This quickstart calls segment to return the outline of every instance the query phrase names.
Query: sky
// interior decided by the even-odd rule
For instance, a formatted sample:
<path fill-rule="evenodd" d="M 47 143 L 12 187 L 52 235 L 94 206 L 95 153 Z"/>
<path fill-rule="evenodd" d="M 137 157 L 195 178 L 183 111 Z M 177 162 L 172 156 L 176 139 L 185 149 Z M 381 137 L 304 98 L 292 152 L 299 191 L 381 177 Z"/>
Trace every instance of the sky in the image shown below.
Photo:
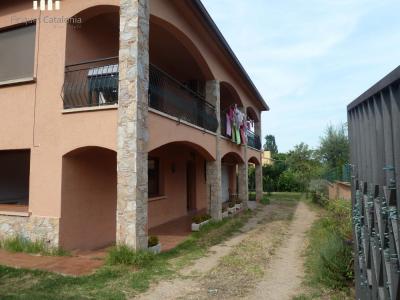
<path fill-rule="evenodd" d="M 284 152 L 292 149 L 294 145 L 304 142 L 314 148 L 318 147 L 320 138 L 329 124 L 336 126 L 347 121 L 346 107 L 349 103 L 400 64 L 400 0 L 210 0 L 202 0 L 204 5 L 270 107 L 270 111 L 262 113 L 262 135 L 271 134 L 275 135 L 279 151 Z"/>

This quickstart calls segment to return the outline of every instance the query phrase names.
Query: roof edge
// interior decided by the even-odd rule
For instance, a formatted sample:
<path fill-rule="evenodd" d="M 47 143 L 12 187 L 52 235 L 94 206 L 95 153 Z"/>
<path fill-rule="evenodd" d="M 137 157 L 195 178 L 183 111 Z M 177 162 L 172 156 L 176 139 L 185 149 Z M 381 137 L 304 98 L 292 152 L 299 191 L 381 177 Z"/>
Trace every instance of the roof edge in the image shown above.
<path fill-rule="evenodd" d="M 367 90 L 358 97 L 347 106 L 348 111 L 352 109 L 370 98 L 385 88 L 389 86 L 400 79 L 400 66 L 398 66 L 392 71 L 380 80 Z"/>
<path fill-rule="evenodd" d="M 190 0 L 196 6 L 206 22 L 209 27 L 214 33 L 221 44 L 221 45 L 228 53 L 230 57 L 239 69 L 242 74 L 247 82 L 248 82 L 256 97 L 262 104 L 266 111 L 269 111 L 270 109 L 268 105 L 246 71 L 233 51 L 213 20 L 205 7 L 201 1 L 202 0 Z"/>

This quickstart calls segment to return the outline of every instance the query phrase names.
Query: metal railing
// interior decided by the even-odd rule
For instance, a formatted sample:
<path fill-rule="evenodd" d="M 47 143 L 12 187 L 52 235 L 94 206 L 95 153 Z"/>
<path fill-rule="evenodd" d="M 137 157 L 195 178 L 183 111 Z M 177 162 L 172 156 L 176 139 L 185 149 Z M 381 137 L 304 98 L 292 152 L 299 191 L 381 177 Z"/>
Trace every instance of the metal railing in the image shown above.
<path fill-rule="evenodd" d="M 352 193 L 354 238 L 356 298 L 369 300 L 382 299 L 395 300 L 399 299 L 400 275 L 400 152 L 400 67 L 399 67 L 368 90 L 348 106 L 348 125 L 350 144 L 350 152 L 352 171 Z"/>
<path fill-rule="evenodd" d="M 258 150 L 261 150 L 261 141 L 260 137 L 250 130 L 247 130 L 247 145 Z M 226 130 L 227 126 L 226 125 L 226 118 L 225 113 L 221 113 L 221 135 L 226 137 L 231 138 L 231 137 L 227 135 Z"/>
<path fill-rule="evenodd" d="M 208 130 L 216 133 L 218 126 L 218 121 L 216 117 L 216 111 L 214 106 L 207 102 L 203 96 L 195 92 L 154 65 L 150 65 L 149 96 L 149 106 L 155 109 Z"/>
<path fill-rule="evenodd" d="M 350 183 L 351 181 L 351 165 L 347 163 L 347 164 L 342 165 L 341 167 L 330 169 L 323 173 L 322 177 L 330 182 L 341 181 Z"/>
<path fill-rule="evenodd" d="M 66 66 L 64 83 L 62 96 L 64 104 L 64 109 L 110 105 L 118 103 L 118 93 L 119 75 L 118 56 L 104 59 L 90 61 Z M 216 132 L 218 124 L 215 107 L 207 102 L 204 97 L 194 91 L 154 65 L 150 64 L 149 81 L 149 106 L 155 109 L 193 124 L 211 131 Z"/>
<path fill-rule="evenodd" d="M 253 132 L 248 130 L 247 133 L 247 145 L 258 150 L 261 150 L 261 142 L 260 137 Z"/>
<path fill-rule="evenodd" d="M 118 84 L 119 80 L 118 57 L 112 57 L 103 59 L 90 61 L 66 66 L 62 97 L 65 109 L 88 107 L 116 104 L 118 103 Z"/>

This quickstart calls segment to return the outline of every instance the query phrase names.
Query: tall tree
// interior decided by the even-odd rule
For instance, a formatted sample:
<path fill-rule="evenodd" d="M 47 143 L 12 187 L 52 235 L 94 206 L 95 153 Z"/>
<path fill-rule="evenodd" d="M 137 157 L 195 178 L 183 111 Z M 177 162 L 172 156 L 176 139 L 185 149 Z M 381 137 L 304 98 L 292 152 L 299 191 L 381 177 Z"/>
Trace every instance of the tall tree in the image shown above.
<path fill-rule="evenodd" d="M 274 135 L 266 135 L 265 138 L 264 150 L 266 151 L 270 151 L 272 155 L 278 153 L 278 148 L 276 144 L 275 137 Z"/>
<path fill-rule="evenodd" d="M 320 138 L 320 144 L 319 153 L 323 161 L 332 169 L 337 169 L 341 174 L 341 167 L 349 161 L 349 142 L 345 125 L 341 124 L 336 127 L 330 124 L 326 129 L 324 136 Z"/>

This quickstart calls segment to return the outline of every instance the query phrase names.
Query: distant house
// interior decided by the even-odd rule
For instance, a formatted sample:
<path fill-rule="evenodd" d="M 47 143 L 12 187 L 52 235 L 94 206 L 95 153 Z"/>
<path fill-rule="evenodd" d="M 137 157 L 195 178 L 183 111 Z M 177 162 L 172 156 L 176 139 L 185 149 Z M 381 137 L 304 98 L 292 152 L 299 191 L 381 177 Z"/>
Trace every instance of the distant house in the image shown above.
<path fill-rule="evenodd" d="M 273 165 L 273 161 L 271 151 L 263 151 L 262 156 L 262 165 L 264 166 L 269 165 Z"/>

